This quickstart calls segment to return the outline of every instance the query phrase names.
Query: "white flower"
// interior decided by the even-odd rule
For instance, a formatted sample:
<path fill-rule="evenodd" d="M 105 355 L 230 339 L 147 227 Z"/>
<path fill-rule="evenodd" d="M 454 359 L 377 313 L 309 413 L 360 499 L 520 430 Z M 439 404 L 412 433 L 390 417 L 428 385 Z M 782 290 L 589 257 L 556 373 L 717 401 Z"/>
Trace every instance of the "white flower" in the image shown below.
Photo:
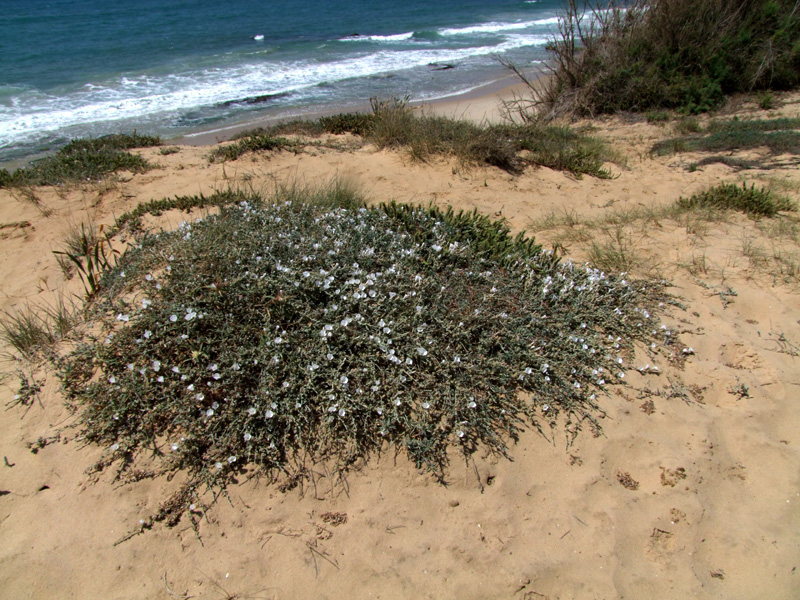
<path fill-rule="evenodd" d="M 456 434 L 458 438 L 463 438 L 465 434 L 465 432 L 461 430 L 457 430 Z"/>
<path fill-rule="evenodd" d="M 119 449 L 119 443 L 114 443 L 109 449 L 113 452 L 114 452 Z"/>
<path fill-rule="evenodd" d="M 215 466 L 216 470 L 217 468 L 218 470 L 223 468 L 223 464 L 220 462 L 216 462 L 214 466 Z"/>
<path fill-rule="evenodd" d="M 265 413 L 265 417 L 268 418 L 268 419 L 273 417 L 275 413 L 271 410 L 267 409 Z"/>
<path fill-rule="evenodd" d="M 179 446 L 179 444 L 177 443 L 172 443 L 171 446 L 171 450 L 174 451 L 178 450 Z"/>
<path fill-rule="evenodd" d="M 346 413 L 345 409 L 344 408 L 340 408 L 342 409 L 339 409 L 338 414 L 340 417 L 344 417 Z"/>
<path fill-rule="evenodd" d="M 157 382 L 159 383 L 163 383 L 164 381 L 164 377 L 162 376 L 158 376 L 157 378 Z"/>
<path fill-rule="evenodd" d="M 154 360 L 152 363 L 152 367 L 155 372 L 157 372 L 160 370 L 161 366 L 161 362 L 157 360 Z"/>
<path fill-rule="evenodd" d="M 422 347 L 417 347 L 417 353 L 421 356 L 425 357 L 428 353 L 427 349 L 426 349 Z"/>
<path fill-rule="evenodd" d="M 475 403 L 477 402 L 471 401 L 468 405 L 469 408 L 476 408 L 477 404 Z"/>
<path fill-rule="evenodd" d="M 176 322 L 178 319 L 177 315 L 173 314 L 169 317 L 170 322 Z"/>
<path fill-rule="evenodd" d="M 398 398 L 394 400 L 394 405 L 398 407 L 401 405 L 401 402 L 399 398 Z"/>
<path fill-rule="evenodd" d="M 128 322 L 129 320 L 129 315 L 119 314 L 117 316 L 117 320 L 119 321 Z"/>
<path fill-rule="evenodd" d="M 108 379 L 109 383 L 113 384 L 116 383 L 116 378 L 114 376 L 110 376 Z"/>
<path fill-rule="evenodd" d="M 548 404 L 544 404 L 542 407 L 543 412 L 545 412 L 549 411 L 550 408 Z"/>
<path fill-rule="evenodd" d="M 206 417 L 209 417 L 213 416 L 214 412 L 214 410 L 212 409 L 208 409 L 205 413 Z"/>
<path fill-rule="evenodd" d="M 430 403 L 426 401 L 422 403 L 422 408 L 426 410 L 430 408 Z"/>
<path fill-rule="evenodd" d="M 254 407 L 251 407 L 247 409 L 247 412 L 250 417 L 251 416 L 255 415 L 257 411 L 256 410 Z"/>
<path fill-rule="evenodd" d="M 251 434 L 246 432 L 243 437 L 243 438 L 246 444 L 248 442 L 252 439 L 252 435 Z"/>
<path fill-rule="evenodd" d="M 230 464 L 232 464 L 237 461 L 237 457 L 232 455 L 227 458 L 227 462 Z"/>
<path fill-rule="evenodd" d="M 189 391 L 193 391 L 194 389 L 194 384 L 189 384 L 186 389 Z"/>

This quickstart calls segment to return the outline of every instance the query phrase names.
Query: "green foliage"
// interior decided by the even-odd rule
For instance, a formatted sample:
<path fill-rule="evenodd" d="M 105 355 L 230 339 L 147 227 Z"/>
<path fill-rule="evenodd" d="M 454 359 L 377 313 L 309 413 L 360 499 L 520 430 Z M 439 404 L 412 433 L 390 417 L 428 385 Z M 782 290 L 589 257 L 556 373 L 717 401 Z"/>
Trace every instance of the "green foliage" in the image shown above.
<path fill-rule="evenodd" d="M 374 121 L 374 115 L 366 113 L 341 113 L 326 117 L 321 117 L 318 121 L 326 133 L 336 134 L 351 133 L 355 135 L 366 137 L 369 133 Z"/>
<path fill-rule="evenodd" d="M 134 133 L 112 135 L 94 139 L 75 139 L 54 154 L 38 161 L 28 168 L 20 168 L 11 173 L 4 169 L 0 171 L 0 188 L 29 186 L 52 185 L 82 181 L 97 181 L 112 173 L 124 170 L 139 173 L 147 171 L 153 166 L 139 155 L 126 152 L 126 149 L 161 145 L 160 138 L 151 136 L 140 136 Z"/>
<path fill-rule="evenodd" d="M 322 132 L 337 134 L 348 132 L 362 137 L 379 148 L 406 149 L 414 160 L 427 161 L 437 156 L 453 156 L 464 166 L 483 165 L 494 166 L 513 174 L 519 174 L 529 164 L 567 171 L 578 177 L 584 174 L 606 179 L 612 174 L 602 167 L 608 155 L 605 146 L 598 140 L 565 127 L 546 126 L 533 123 L 494 125 L 481 125 L 465 120 L 423 113 L 408 104 L 408 98 L 386 100 L 371 99 L 372 114 L 342 113 L 312 122 L 294 121 L 265 129 L 261 128 L 240 134 L 234 144 L 218 148 L 212 154 L 212 160 L 233 160 L 245 153 L 260 149 L 273 149 L 294 145 L 289 140 L 274 137 L 278 132 L 305 135 L 318 135 Z"/>
<path fill-rule="evenodd" d="M 478 125 L 469 121 L 433 115 L 417 114 L 403 101 L 394 100 L 374 104 L 374 123 L 368 138 L 380 147 L 407 148 L 415 159 L 428 160 L 435 155 L 449 155 L 457 157 L 464 164 L 492 165 L 514 174 L 519 174 L 527 163 L 570 172 L 577 176 L 584 174 L 602 178 L 610 178 L 610 173 L 602 167 L 606 153 L 604 145 L 597 139 L 576 132 L 568 127 L 548 126 L 534 123 L 491 125 Z M 527 151 L 524 156 L 519 156 L 522 151 Z"/>
<path fill-rule="evenodd" d="M 451 447 L 468 457 L 480 448 L 503 455 L 523 427 L 542 427 L 561 415 L 572 433 L 583 425 L 595 426 L 600 396 L 608 383 L 620 382 L 638 341 L 650 355 L 675 352 L 676 337 L 658 327 L 656 315 L 669 300 L 662 283 L 630 280 L 560 260 L 523 236 L 511 237 L 506 225 L 477 214 L 391 204 L 373 208 L 338 208 L 335 197 L 304 203 L 296 189 L 270 203 L 243 202 L 172 232 L 149 236 L 121 258 L 118 267 L 105 273 L 95 305 L 104 332 L 78 345 L 59 365 L 65 392 L 78 408 L 84 439 L 108 448 L 106 464 L 117 460 L 124 472 L 141 454 L 153 455 L 160 473 L 188 472 L 188 483 L 174 512 L 184 514 L 198 484 L 224 487 L 244 469 L 296 481 L 305 475 L 304 460 L 333 459 L 341 468 L 391 448 L 443 478 Z"/>
<path fill-rule="evenodd" d="M 280 137 L 274 137 L 268 133 L 263 133 L 256 131 L 238 139 L 233 143 L 218 147 L 213 150 L 209 157 L 210 162 L 222 162 L 235 160 L 247 153 L 259 151 L 270 151 L 293 147 L 297 145 L 286 138 Z"/>
<path fill-rule="evenodd" d="M 156 147 L 161 145 L 162 142 L 159 136 L 142 136 L 134 132 L 133 134 L 113 134 L 97 138 L 81 138 L 73 140 L 61 150 L 66 154 L 71 154 L 77 152 L 82 152 L 93 153 L 110 150 L 125 150 L 137 148 Z"/>
<path fill-rule="evenodd" d="M 102 227 L 96 232 L 92 226 L 87 232 L 86 227 L 82 224 L 80 233 L 72 247 L 62 251 L 52 251 L 56 256 L 66 258 L 74 264 L 83 283 L 88 299 L 97 294 L 100 289 L 100 282 L 103 272 L 113 267 L 109 259 L 118 254 L 112 247 L 110 238 L 107 234 L 103 235 Z"/>
<path fill-rule="evenodd" d="M 776 107 L 776 101 L 774 93 L 770 90 L 764 90 L 758 94 L 757 98 L 759 107 L 764 110 L 770 110 Z"/>
<path fill-rule="evenodd" d="M 248 200 L 251 196 L 240 191 L 226 190 L 216 192 L 207 197 L 203 194 L 188 196 L 179 196 L 141 203 L 133 210 L 125 213 L 116 219 L 114 228 L 110 235 L 114 235 L 117 231 L 125 227 L 137 232 L 141 228 L 141 218 L 148 213 L 157 216 L 166 211 L 175 209 L 189 212 L 196 208 L 203 208 L 211 206 L 222 206 Z"/>
<path fill-rule="evenodd" d="M 20 357 L 30 361 L 34 360 L 51 351 L 54 345 L 65 337 L 74 327 L 78 321 L 77 312 L 73 306 L 65 301 L 63 297 L 59 297 L 54 306 L 45 304 L 32 306 L 28 304 L 13 313 L 5 313 L 0 320 L 0 338 L 17 352 Z"/>
<path fill-rule="evenodd" d="M 691 129 L 697 134 L 662 140 L 653 146 L 652 151 L 658 154 L 693 151 L 708 152 L 734 151 L 765 147 L 774 155 L 789 153 L 800 154 L 800 118 L 779 118 L 777 119 L 757 119 L 747 120 L 731 119 L 711 121 L 705 130 L 699 127 Z"/>
<path fill-rule="evenodd" d="M 752 217 L 773 217 L 782 211 L 797 211 L 796 205 L 786 198 L 781 196 L 777 196 L 765 188 L 756 190 L 754 184 L 749 188 L 743 183 L 741 187 L 735 184 L 721 184 L 687 198 L 683 197 L 679 199 L 677 203 L 680 208 L 687 210 L 702 209 L 709 208 L 727 210 L 738 210 Z"/>
<path fill-rule="evenodd" d="M 553 65 L 553 76 L 536 95 L 551 114 L 591 115 L 621 111 L 647 111 L 673 108 L 690 115 L 718 108 L 729 94 L 754 90 L 787 89 L 800 85 L 800 14 L 794 0 L 748 0 L 740 3 L 727 0 L 644 0 L 600 2 L 593 0 L 568 0 L 568 6 L 560 21 L 558 34 L 548 45 Z M 766 92 L 762 97 L 767 105 L 772 103 L 771 97 Z"/>

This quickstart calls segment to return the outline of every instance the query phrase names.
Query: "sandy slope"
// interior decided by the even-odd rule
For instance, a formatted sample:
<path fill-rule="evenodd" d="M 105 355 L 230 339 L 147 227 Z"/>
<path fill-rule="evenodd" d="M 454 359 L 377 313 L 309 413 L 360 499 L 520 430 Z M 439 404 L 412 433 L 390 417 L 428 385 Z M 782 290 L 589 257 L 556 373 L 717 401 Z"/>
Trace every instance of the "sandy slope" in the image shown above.
<path fill-rule="evenodd" d="M 605 398 L 604 436 L 594 437 L 584 430 L 570 447 L 558 428 L 546 437 L 529 431 L 512 450 L 514 460 L 453 461 L 446 488 L 402 460 L 376 459 L 344 481 L 332 481 L 320 465 L 315 484 L 285 493 L 252 481 L 239 484 L 200 522 L 201 541 L 184 522 L 174 529 L 158 528 L 116 546 L 114 542 L 155 509 L 174 484 L 163 480 L 113 485 L 111 472 L 92 479 L 83 472 L 101 455 L 99 449 L 81 446 L 61 405 L 56 378 L 51 375 L 30 411 L 14 408 L 0 412 L 0 451 L 10 466 L 0 465 L 0 598 L 461 598 L 589 598 L 797 598 L 800 585 L 800 304 L 797 285 L 781 283 L 774 261 L 760 259 L 755 246 L 769 259 L 777 249 L 797 255 L 798 244 L 765 235 L 752 221 L 736 215 L 718 223 L 659 219 L 588 229 L 578 223 L 634 207 L 658 207 L 719 181 L 738 181 L 741 174 L 721 164 L 688 171 L 693 155 L 650 158 L 647 147 L 670 132 L 663 127 L 614 119 L 592 124 L 628 158 L 614 180 L 577 179 L 545 169 L 529 169 L 517 178 L 494 169 L 462 170 L 452 163 L 412 164 L 403 155 L 366 148 L 348 152 L 325 150 L 246 157 L 223 166 L 207 164 L 207 148 L 185 147 L 170 156 L 144 151 L 164 167 L 105 187 L 89 186 L 58 195 L 54 190 L 36 190 L 40 206 L 0 190 L 0 308 L 8 311 L 29 301 L 52 301 L 59 290 L 80 293 L 80 281 L 65 282 L 50 250 L 58 248 L 70 226 L 88 220 L 103 224 L 140 202 L 177 194 L 195 194 L 238 184 L 267 190 L 275 180 L 319 181 L 340 174 L 360 184 L 371 199 L 448 204 L 507 218 L 515 231 L 536 225 L 540 241 L 563 241 L 570 256 L 582 261 L 590 246 L 618 236 L 641 261 L 639 270 L 671 279 L 687 307 L 666 320 L 695 351 L 682 370 L 665 367 L 661 375 L 630 374 L 628 385 Z M 746 172 L 748 182 L 800 184 L 796 165 L 764 172 Z M 16 390 L 15 364 L 4 365 L 11 374 L 0 391 L 0 402 L 9 402 Z M 787 96 L 783 114 L 800 115 L 800 98 Z M 28 447 L 40 437 L 51 441 L 35 454 Z M 175 224 L 187 216 L 170 213 L 159 224 Z M 331 522 L 332 512 L 347 516 L 344 523 Z"/>

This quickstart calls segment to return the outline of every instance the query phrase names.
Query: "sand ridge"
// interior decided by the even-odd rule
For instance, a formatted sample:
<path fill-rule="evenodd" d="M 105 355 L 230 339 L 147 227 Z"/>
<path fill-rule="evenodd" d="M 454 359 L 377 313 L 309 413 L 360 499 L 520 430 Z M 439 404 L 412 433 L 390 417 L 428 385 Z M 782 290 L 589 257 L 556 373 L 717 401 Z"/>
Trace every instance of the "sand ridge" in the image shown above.
<path fill-rule="evenodd" d="M 795 598 L 800 574 L 800 377 L 796 374 L 800 339 L 800 298 L 796 284 L 783 283 L 771 265 L 742 252 L 746 241 L 766 249 L 780 243 L 744 216 L 732 215 L 719 222 L 680 222 L 663 217 L 625 223 L 620 234 L 641 259 L 638 271 L 670 279 L 686 307 L 665 320 L 692 349 L 682 370 L 664 364 L 660 374 L 630 372 L 629 382 L 603 398 L 603 435 L 594 438 L 586 428 L 569 444 L 562 430 L 525 432 L 511 451 L 513 461 L 477 456 L 473 463 L 454 457 L 445 487 L 401 459 L 383 455 L 338 481 L 320 464 L 314 482 L 284 493 L 256 481 L 242 481 L 200 521 L 200 540 L 185 521 L 174 528 L 159 527 L 115 546 L 115 542 L 155 510 L 176 482 L 113 483 L 113 471 L 86 475 L 102 451 L 77 440 L 51 374 L 31 409 L 11 408 L 0 413 L 0 488 L 0 598 L 306 598 L 663 598 Z M 660 207 L 721 181 L 800 183 L 796 167 L 743 173 L 721 164 L 689 169 L 697 155 L 649 156 L 649 145 L 671 134 L 664 126 L 615 118 L 590 123 L 626 157 L 626 165 L 612 165 L 614 180 L 580 179 L 539 167 L 515 177 L 496 169 L 465 169 L 445 159 L 422 165 L 401 154 L 367 147 L 346 151 L 309 147 L 305 152 L 260 154 L 224 164 L 208 164 L 208 147 L 181 146 L 178 153 L 162 156 L 156 148 L 141 151 L 163 167 L 108 184 L 35 190 L 39 207 L 17 193 L 0 190 L 0 309 L 10 311 L 28 302 L 53 302 L 57 293 L 81 294 L 79 280 L 65 281 L 51 251 L 59 248 L 70 226 L 88 221 L 107 224 L 142 201 L 240 186 L 268 190 L 278 181 L 325 181 L 337 175 L 359 183 L 371 201 L 432 202 L 506 218 L 514 231 L 533 228 L 542 243 L 562 242 L 567 255 L 584 261 L 592 245 L 617 232 L 607 217 L 624 210 Z M 167 227 L 204 214 L 172 211 L 151 224 Z M 11 375 L 0 390 L 0 402 L 10 402 L 16 389 L 13 364 L 4 365 Z M 798 116 L 798 97 L 786 96 L 782 114 Z M 751 105 L 743 105 L 739 114 L 756 114 Z"/>

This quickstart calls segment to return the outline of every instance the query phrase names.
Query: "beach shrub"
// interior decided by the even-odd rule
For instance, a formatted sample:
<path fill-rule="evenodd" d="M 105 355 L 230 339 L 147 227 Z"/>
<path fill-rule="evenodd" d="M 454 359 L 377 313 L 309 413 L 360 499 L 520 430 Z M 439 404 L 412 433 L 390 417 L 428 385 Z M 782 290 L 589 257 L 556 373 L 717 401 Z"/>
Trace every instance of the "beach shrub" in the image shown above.
<path fill-rule="evenodd" d="M 572 436 L 584 426 L 595 430 L 606 386 L 623 381 L 637 345 L 652 358 L 679 354 L 676 335 L 658 325 L 658 316 L 670 301 L 662 281 L 639 281 L 559 259 L 522 235 L 512 237 L 505 224 L 477 214 L 390 204 L 379 207 L 339 208 L 334 198 L 314 204 L 274 198 L 224 207 L 219 214 L 181 225 L 176 231 L 147 236 L 105 273 L 92 306 L 97 329 L 57 363 L 67 398 L 78 411 L 82 437 L 107 449 L 97 468 L 116 463 L 123 477 L 143 454 L 155 460 L 153 473 L 186 473 L 186 484 L 141 529 L 165 519 L 174 525 L 198 501 L 199 485 L 221 490 L 246 470 L 293 486 L 309 477 L 309 461 L 332 460 L 343 470 L 357 461 L 386 451 L 405 453 L 417 466 L 445 479 L 451 448 L 467 458 L 480 449 L 504 456 L 523 428 L 544 428 L 560 419 Z"/>
<path fill-rule="evenodd" d="M 351 133 L 371 142 L 381 149 L 404 149 L 415 161 L 429 161 L 438 156 L 455 157 L 462 166 L 493 166 L 514 174 L 522 173 L 526 165 L 537 165 L 569 172 L 577 177 L 587 174 L 599 178 L 608 178 L 612 174 L 602 166 L 612 157 L 605 145 L 597 139 L 565 127 L 548 126 L 530 122 L 521 124 L 511 123 L 500 125 L 478 124 L 471 121 L 426 113 L 410 105 L 407 98 L 386 100 L 371 99 L 372 113 L 342 113 L 313 121 L 294 121 L 265 128 L 258 128 L 237 135 L 233 144 L 218 148 L 212 152 L 211 160 L 234 160 L 247 152 L 276 149 L 289 146 L 296 149 L 300 144 L 277 136 L 280 132 L 301 135 L 318 135 L 323 132 L 334 134 Z"/>
<path fill-rule="evenodd" d="M 552 76 L 534 91 L 547 114 L 586 115 L 671 108 L 687 113 L 698 113 L 718 108 L 728 94 L 757 90 L 794 88 L 800 83 L 800 13 L 794 0 L 643 0 L 603 2 L 568 0 L 567 7 L 559 22 L 559 32 L 547 46 L 552 61 Z"/>
<path fill-rule="evenodd" d="M 390 102 L 374 103 L 374 123 L 367 138 L 381 148 L 407 148 L 413 158 L 425 161 L 436 155 L 452 155 L 465 165 L 486 165 L 495 166 L 513 174 L 520 174 L 526 165 L 542 166 L 572 173 L 577 176 L 587 174 L 600 178 L 608 178 L 612 174 L 602 166 L 609 156 L 604 144 L 597 139 L 577 132 L 567 126 L 552 126 L 531 122 L 494 125 L 480 125 L 467 120 L 427 114 L 418 114 L 404 102 L 395 100 Z"/>
<path fill-rule="evenodd" d="M 681 197 L 677 203 L 680 208 L 685 209 L 708 208 L 726 210 L 738 210 L 752 217 L 773 217 L 782 211 L 797 211 L 797 206 L 787 198 L 776 195 L 766 188 L 756 189 L 754 184 L 748 188 L 745 183 L 741 185 L 733 184 L 721 184 L 687 198 Z"/>
<path fill-rule="evenodd" d="M 54 154 L 37 161 L 29 167 L 17 169 L 13 172 L 0 169 L 0 188 L 23 186 L 56 185 L 70 182 L 91 181 L 99 181 L 108 175 L 119 171 L 144 172 L 152 168 L 151 164 L 139 155 L 126 152 L 127 149 L 161 145 L 160 138 L 153 136 L 140 136 L 134 133 L 110 135 L 99 138 L 75 139 Z"/>
<path fill-rule="evenodd" d="M 209 158 L 210 162 L 221 162 L 235 160 L 247 153 L 259 151 L 268 151 L 282 149 L 288 147 L 296 146 L 296 144 L 283 137 L 275 137 L 268 133 L 263 133 L 259 130 L 248 134 L 243 137 L 239 137 L 236 142 L 215 148 L 211 151 Z"/>
<path fill-rule="evenodd" d="M 652 152 L 659 154 L 693 151 L 706 152 L 725 152 L 745 150 L 756 148 L 766 148 L 771 155 L 790 154 L 800 154 L 800 118 L 759 119 L 722 119 L 712 120 L 704 130 L 699 124 L 691 129 L 694 134 L 663 140 L 653 145 Z"/>
<path fill-rule="evenodd" d="M 335 134 L 351 133 L 355 135 L 363 136 L 367 136 L 369 133 L 374 121 L 374 115 L 369 113 L 341 113 L 326 117 L 321 117 L 318 121 L 324 131 L 328 133 Z"/>

